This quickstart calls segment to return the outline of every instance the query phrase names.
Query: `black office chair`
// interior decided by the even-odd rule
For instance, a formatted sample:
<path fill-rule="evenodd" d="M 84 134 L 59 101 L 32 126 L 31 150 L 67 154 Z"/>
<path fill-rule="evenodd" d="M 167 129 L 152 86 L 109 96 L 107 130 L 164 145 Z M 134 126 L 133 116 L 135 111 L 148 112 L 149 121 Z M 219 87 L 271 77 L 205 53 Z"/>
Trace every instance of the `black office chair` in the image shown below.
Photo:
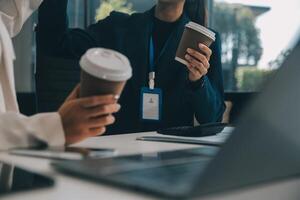
<path fill-rule="evenodd" d="M 57 111 L 60 106 L 73 89 L 79 83 L 80 79 L 80 69 L 78 61 L 51 57 L 40 57 L 37 61 L 36 82 L 37 107 L 38 112 L 48 112 Z"/>
<path fill-rule="evenodd" d="M 37 113 L 36 101 L 36 97 L 35 93 L 17 93 L 17 96 L 20 112 L 23 114 L 27 116 L 29 116 L 33 115 Z"/>

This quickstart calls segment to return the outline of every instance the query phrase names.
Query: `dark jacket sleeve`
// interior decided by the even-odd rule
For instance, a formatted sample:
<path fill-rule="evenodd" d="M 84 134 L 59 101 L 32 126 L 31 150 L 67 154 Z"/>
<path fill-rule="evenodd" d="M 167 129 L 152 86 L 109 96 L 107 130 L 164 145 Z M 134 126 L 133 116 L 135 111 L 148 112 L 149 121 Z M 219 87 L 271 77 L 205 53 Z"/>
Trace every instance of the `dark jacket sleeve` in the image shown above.
<path fill-rule="evenodd" d="M 222 117 L 225 110 L 224 96 L 223 79 L 222 73 L 221 52 L 221 42 L 218 32 L 216 35 L 216 41 L 212 44 L 211 48 L 213 52 L 210 62 L 210 69 L 207 75 L 197 82 L 193 83 L 189 82 L 189 90 L 192 91 L 193 98 L 192 102 L 195 110 L 195 114 L 197 121 L 201 124 L 207 123 L 218 122 L 222 121 Z"/>
<path fill-rule="evenodd" d="M 100 46 L 105 47 L 110 40 L 111 34 L 111 29 L 115 21 L 115 18 L 119 18 L 123 19 L 128 16 L 123 15 L 113 12 L 110 16 L 105 19 L 98 22 L 90 26 L 85 30 L 76 28 L 72 28 L 72 29 L 68 27 L 68 21 L 67 10 L 68 0 L 44 0 L 44 1 L 39 10 L 39 22 L 37 28 L 37 37 L 38 53 L 49 56 L 60 56 L 66 58 L 78 59 L 90 48 L 96 47 Z"/>

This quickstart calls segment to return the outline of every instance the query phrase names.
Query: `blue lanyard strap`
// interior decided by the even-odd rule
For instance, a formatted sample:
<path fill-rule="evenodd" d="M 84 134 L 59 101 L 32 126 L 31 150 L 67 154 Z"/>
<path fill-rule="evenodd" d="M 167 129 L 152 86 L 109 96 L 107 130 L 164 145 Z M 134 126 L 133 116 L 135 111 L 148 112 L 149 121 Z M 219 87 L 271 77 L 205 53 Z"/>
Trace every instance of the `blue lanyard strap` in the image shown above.
<path fill-rule="evenodd" d="M 155 66 L 157 63 L 157 61 L 155 59 L 155 52 L 153 36 L 153 24 L 151 24 L 151 26 L 150 30 L 152 30 L 150 39 L 149 44 L 149 87 L 150 89 L 154 89 L 155 85 Z M 158 57 L 158 60 L 163 55 L 167 48 L 167 47 L 171 41 L 172 35 L 175 33 L 173 32 L 169 37 L 164 46 L 160 53 Z"/>
<path fill-rule="evenodd" d="M 155 72 L 155 56 L 154 43 L 152 35 L 150 38 L 150 42 L 149 47 L 150 48 L 149 51 L 149 62 L 150 72 Z"/>
<path fill-rule="evenodd" d="M 150 69 L 149 74 L 149 81 L 148 85 L 149 83 L 149 88 L 153 90 L 155 87 L 155 54 L 153 38 L 151 35 L 150 39 L 149 50 L 149 63 L 150 61 L 149 66 Z"/>

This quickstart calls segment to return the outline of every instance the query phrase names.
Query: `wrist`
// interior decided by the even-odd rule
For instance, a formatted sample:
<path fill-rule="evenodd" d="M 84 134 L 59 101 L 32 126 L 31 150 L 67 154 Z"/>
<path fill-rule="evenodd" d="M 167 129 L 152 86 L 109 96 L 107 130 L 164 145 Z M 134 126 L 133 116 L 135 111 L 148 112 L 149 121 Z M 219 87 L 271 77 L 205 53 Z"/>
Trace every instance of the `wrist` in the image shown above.
<path fill-rule="evenodd" d="M 196 82 L 200 80 L 201 78 L 202 80 L 205 75 L 206 77 L 206 74 L 199 74 L 201 73 L 196 74 L 196 75 L 191 72 L 190 72 L 188 76 L 190 82 Z"/>
<path fill-rule="evenodd" d="M 205 84 L 206 76 L 202 76 L 201 78 L 195 81 L 189 80 L 189 87 L 194 90 L 203 88 Z"/>
<path fill-rule="evenodd" d="M 196 82 L 202 79 L 203 77 L 203 76 L 195 78 L 196 77 L 193 77 L 189 76 L 189 81 L 193 83 L 194 82 Z"/>

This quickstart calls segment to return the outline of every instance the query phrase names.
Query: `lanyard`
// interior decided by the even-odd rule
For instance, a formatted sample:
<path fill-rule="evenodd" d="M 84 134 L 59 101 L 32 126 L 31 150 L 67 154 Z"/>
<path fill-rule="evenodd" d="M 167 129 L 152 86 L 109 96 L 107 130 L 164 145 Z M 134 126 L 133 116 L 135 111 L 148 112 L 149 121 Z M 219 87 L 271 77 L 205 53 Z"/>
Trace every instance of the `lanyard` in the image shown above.
<path fill-rule="evenodd" d="M 149 74 L 149 87 L 152 91 L 155 87 L 155 56 L 154 43 L 152 35 L 150 38 L 149 51 L 149 69 L 150 67 Z"/>
<path fill-rule="evenodd" d="M 159 59 L 165 52 L 171 40 L 173 33 L 172 33 L 169 38 L 168 38 L 161 51 L 159 55 L 157 60 L 155 60 L 155 52 L 153 36 L 150 37 L 149 48 L 149 87 L 152 91 L 155 87 L 155 67 Z"/>

